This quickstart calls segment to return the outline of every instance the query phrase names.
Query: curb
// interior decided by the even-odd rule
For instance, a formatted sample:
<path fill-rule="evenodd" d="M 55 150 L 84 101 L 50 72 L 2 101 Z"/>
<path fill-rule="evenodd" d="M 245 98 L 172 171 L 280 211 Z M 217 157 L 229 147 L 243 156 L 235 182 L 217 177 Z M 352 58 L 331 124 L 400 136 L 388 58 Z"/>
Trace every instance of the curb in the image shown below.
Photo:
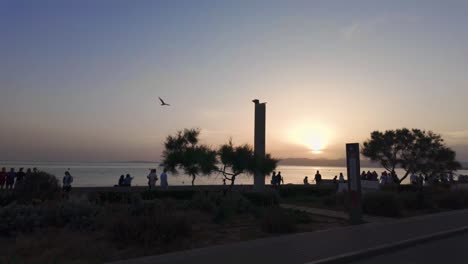
<path fill-rule="evenodd" d="M 389 251 L 396 251 L 405 248 L 418 245 L 424 243 L 466 233 L 468 232 L 468 226 L 463 226 L 465 227 L 434 233 L 429 235 L 421 236 L 415 238 L 399 241 L 394 243 L 390 243 L 370 248 L 364 250 L 356 251 L 339 255 L 334 257 L 326 258 L 318 260 L 304 263 L 307 264 L 338 264 L 354 262 L 361 259 L 389 253 Z"/>

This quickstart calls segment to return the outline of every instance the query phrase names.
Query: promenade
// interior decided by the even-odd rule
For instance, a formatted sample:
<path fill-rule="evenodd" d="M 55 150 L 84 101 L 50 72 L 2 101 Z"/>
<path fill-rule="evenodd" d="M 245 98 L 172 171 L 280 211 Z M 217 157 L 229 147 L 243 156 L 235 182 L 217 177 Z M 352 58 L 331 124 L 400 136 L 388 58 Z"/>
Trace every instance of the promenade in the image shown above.
<path fill-rule="evenodd" d="M 391 221 L 381 221 L 360 225 L 307 233 L 293 234 L 238 243 L 192 250 L 128 260 L 113 262 L 113 264 L 127 264 L 131 263 L 140 264 L 174 263 L 178 264 L 187 263 L 201 263 L 205 264 L 226 263 L 282 263 L 347 263 L 352 260 L 356 261 L 363 257 L 368 257 L 373 254 L 365 249 L 374 249 L 375 253 L 392 253 L 399 249 L 468 231 L 468 209 Z"/>

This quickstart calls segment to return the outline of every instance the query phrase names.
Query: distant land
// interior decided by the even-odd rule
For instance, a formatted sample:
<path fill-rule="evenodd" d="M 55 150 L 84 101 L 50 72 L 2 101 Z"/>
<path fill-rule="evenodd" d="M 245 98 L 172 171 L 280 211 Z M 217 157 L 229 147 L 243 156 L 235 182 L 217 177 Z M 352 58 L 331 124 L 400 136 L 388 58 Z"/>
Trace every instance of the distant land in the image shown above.
<path fill-rule="evenodd" d="M 346 159 L 320 159 L 298 158 L 285 158 L 280 160 L 279 165 L 302 166 L 314 166 L 335 167 L 346 167 Z M 368 160 L 361 160 L 361 167 L 375 168 L 379 168 L 381 167 L 379 163 Z M 460 162 L 463 170 L 468 170 L 468 162 Z"/>
<path fill-rule="evenodd" d="M 344 159 L 320 159 L 298 158 L 285 158 L 280 160 L 279 164 L 281 165 L 304 166 L 314 166 L 335 167 L 346 167 L 346 160 Z M 369 167 L 374 168 L 380 167 L 378 163 L 374 163 L 368 160 L 361 160 L 361 167 Z"/>

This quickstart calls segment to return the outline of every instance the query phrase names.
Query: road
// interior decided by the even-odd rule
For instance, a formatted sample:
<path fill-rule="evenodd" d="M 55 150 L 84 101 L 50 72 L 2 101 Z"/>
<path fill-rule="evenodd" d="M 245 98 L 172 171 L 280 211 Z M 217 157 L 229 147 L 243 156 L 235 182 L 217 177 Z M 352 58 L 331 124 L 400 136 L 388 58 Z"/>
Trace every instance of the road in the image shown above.
<path fill-rule="evenodd" d="M 351 263 L 368 264 L 415 264 L 434 264 L 445 263 L 456 264 L 458 263 L 463 264 L 468 263 L 468 234 L 465 234 L 426 243 L 420 245 L 397 251 L 392 253 L 381 255 Z"/>

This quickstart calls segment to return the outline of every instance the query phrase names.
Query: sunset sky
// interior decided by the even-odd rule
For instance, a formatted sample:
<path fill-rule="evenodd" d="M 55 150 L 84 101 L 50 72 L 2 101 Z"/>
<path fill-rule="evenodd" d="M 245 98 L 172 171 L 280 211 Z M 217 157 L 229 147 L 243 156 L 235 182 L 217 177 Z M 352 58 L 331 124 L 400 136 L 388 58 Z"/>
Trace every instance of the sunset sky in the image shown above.
<path fill-rule="evenodd" d="M 98 161 L 159 160 L 165 137 L 179 129 L 197 127 L 201 129 L 203 142 L 215 147 L 232 137 L 234 143 L 253 143 L 253 98 L 267 102 L 267 151 L 280 158 L 295 157 L 336 159 L 344 157 L 344 144 L 348 142 L 363 142 L 372 131 L 405 127 L 432 130 L 443 135 L 449 145 L 457 151 L 459 160 L 468 162 L 468 1 L 412 1 L 408 0 L 376 1 L 292 1 L 190 1 L 120 1 L 116 0 L 88 1 L 38 1 L 0 0 L 0 160 L 37 161 Z M 170 103 L 170 107 L 159 107 L 158 95 Z"/>

